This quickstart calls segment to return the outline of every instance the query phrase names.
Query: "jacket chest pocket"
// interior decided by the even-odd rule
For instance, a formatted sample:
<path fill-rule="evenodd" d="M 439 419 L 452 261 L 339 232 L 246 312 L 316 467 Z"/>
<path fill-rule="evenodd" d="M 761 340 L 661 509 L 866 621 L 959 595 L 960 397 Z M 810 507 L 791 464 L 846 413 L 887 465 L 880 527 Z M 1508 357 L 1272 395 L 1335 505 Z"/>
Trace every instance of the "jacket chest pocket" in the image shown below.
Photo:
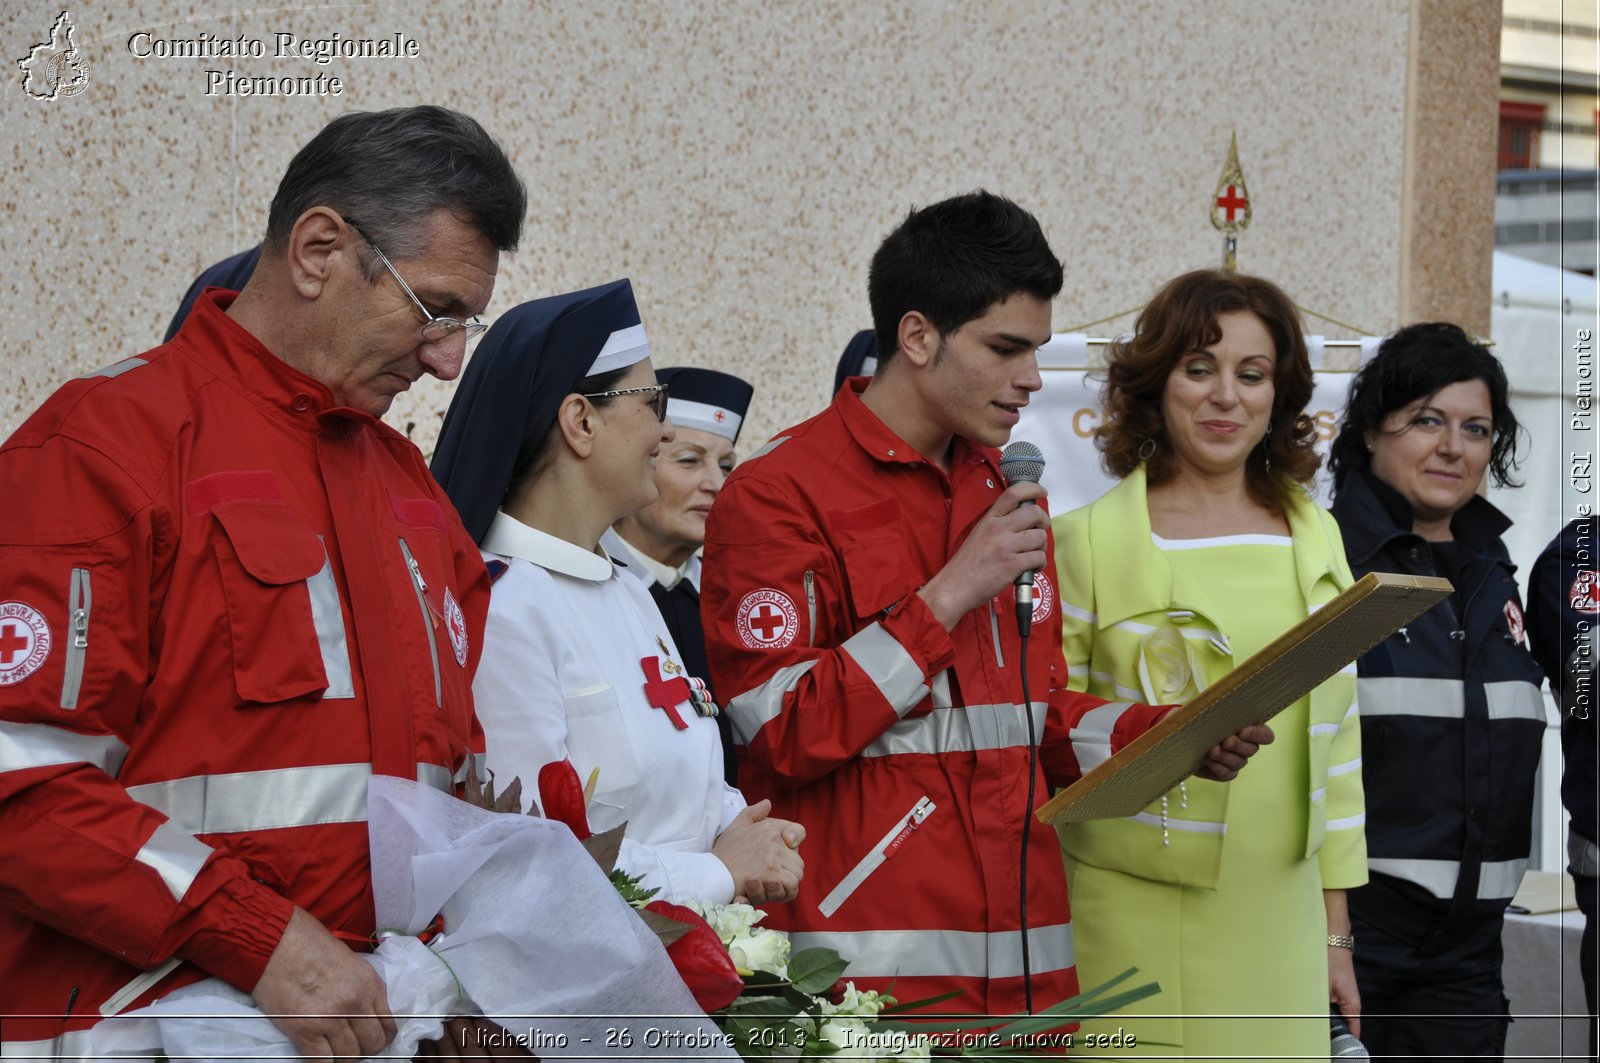
<path fill-rule="evenodd" d="M 232 643 L 233 671 L 239 702 L 249 704 L 270 704 L 319 695 L 329 698 L 353 698 L 351 670 L 338 588 L 321 538 L 284 502 L 228 501 L 211 509 L 225 533 L 212 539 Z"/>
<path fill-rule="evenodd" d="M 586 781 L 591 772 L 598 771 L 593 801 L 596 805 L 609 806 L 620 814 L 628 805 L 631 794 L 640 781 L 641 775 L 630 738 L 626 730 L 617 694 L 611 685 L 568 693 L 562 695 L 567 728 L 567 748 L 580 779 Z"/>
<path fill-rule="evenodd" d="M 905 598 L 922 582 L 908 571 L 905 543 L 896 537 L 879 535 L 868 538 L 846 533 L 840 538 L 839 552 L 848 583 L 851 608 L 858 619 L 877 619 L 887 610 Z"/>

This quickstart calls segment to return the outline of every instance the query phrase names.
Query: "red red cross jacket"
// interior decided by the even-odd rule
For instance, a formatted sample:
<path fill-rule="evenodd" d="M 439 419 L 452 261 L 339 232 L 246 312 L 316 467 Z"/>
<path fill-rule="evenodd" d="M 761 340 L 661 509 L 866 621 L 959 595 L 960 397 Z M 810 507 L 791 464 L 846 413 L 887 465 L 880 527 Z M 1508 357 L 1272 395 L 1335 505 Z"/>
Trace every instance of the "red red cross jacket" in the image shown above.
<path fill-rule="evenodd" d="M 37 1041 L 46 1053 L 79 1054 L 83 1029 L 120 1002 L 130 1008 L 207 973 L 253 989 L 296 903 L 339 932 L 372 932 L 365 782 L 376 771 L 448 787 L 480 740 L 469 692 L 487 605 L 488 581 L 479 555 L 412 443 L 368 415 L 336 406 L 328 389 L 279 361 L 223 313 L 232 293 L 206 294 L 173 342 L 64 385 L 0 448 L 0 472 L 8 497 L 0 540 L 0 1006 L 10 1014 L 3 1026 L 8 1056 Z M 190 962 L 141 992 L 139 975 L 176 957 Z"/>
<path fill-rule="evenodd" d="M 855 379 L 824 413 L 780 435 L 735 471 L 710 514 L 702 586 L 702 607 L 711 667 L 744 753 L 740 783 L 749 799 L 773 798 L 774 813 L 806 825 L 806 873 L 796 902 L 772 906 L 767 924 L 793 932 L 793 947 L 830 946 L 851 962 L 847 977 L 909 1000 L 960 990 L 941 1010 L 1006 1014 L 1023 1009 L 1018 863 L 1027 796 L 1028 734 L 1019 668 L 1021 644 L 1010 591 L 946 632 L 915 592 L 943 567 L 1005 487 L 994 451 L 957 440 L 948 477 L 894 434 L 861 403 Z M 1041 763 L 1035 804 L 1076 778 L 1083 744 L 1116 749 L 1146 728 L 1162 709 L 1120 706 L 1068 690 L 1053 570 L 1040 574 L 1027 668 Z M 1054 831 L 1035 822 L 1029 852 L 1029 949 L 1037 1007 L 1076 993 L 1066 882 Z"/>

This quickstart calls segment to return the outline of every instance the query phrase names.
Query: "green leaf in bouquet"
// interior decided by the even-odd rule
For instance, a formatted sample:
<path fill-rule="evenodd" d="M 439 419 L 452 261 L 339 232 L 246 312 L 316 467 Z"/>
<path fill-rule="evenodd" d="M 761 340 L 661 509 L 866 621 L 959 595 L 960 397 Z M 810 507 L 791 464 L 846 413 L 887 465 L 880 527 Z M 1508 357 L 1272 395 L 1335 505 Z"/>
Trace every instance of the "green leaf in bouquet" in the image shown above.
<path fill-rule="evenodd" d="M 796 989 L 812 995 L 820 995 L 827 992 L 844 973 L 848 965 L 834 950 L 826 948 L 808 948 L 791 957 L 788 966 L 789 979 Z"/>
<path fill-rule="evenodd" d="M 690 925 L 668 917 L 647 909 L 636 909 L 637 913 L 646 925 L 657 937 L 663 948 L 671 945 L 693 929 Z"/>
<path fill-rule="evenodd" d="M 1137 968 L 1131 968 L 1121 974 L 1085 992 L 1039 1010 L 1030 1016 L 1015 1016 L 997 1026 L 994 1021 L 984 1021 L 982 1017 L 945 1021 L 915 1021 L 879 1018 L 875 1024 L 878 1028 L 916 1033 L 962 1032 L 986 1029 L 1000 1037 L 1002 1044 L 993 1048 L 975 1045 L 967 1047 L 961 1054 L 965 1056 L 1000 1056 L 1017 1054 L 1013 1039 L 1048 1032 L 1072 1023 L 1108 1015 L 1132 1003 L 1160 992 L 1159 983 L 1151 983 L 1114 993 L 1113 989 L 1137 973 Z M 947 997 L 917 1002 L 923 1005 Z"/>
<path fill-rule="evenodd" d="M 841 1051 L 841 1047 L 834 1042 L 821 1037 L 807 1038 L 800 1058 L 820 1058 L 835 1055 Z M 851 1053 L 848 1058 L 861 1060 L 860 1049 Z"/>
<path fill-rule="evenodd" d="M 989 1058 L 1018 1055 L 1017 1042 L 1085 1019 L 1101 1017 L 1160 992 L 1159 984 L 1152 982 L 1116 993 L 1109 991 L 1133 976 L 1138 968 L 1130 968 L 1121 974 L 1083 993 L 1040 1010 L 1031 1016 L 1020 1017 L 990 1031 L 1002 1042 L 994 1047 L 971 1045 L 962 1052 L 963 1056 Z"/>
<path fill-rule="evenodd" d="M 822 999 L 814 995 L 805 993 L 791 986 L 786 985 L 782 991 L 783 995 L 796 1005 L 802 1013 L 815 1017 L 820 1017 L 822 1006 Z"/>
<path fill-rule="evenodd" d="M 614 868 L 609 875 L 610 881 L 621 897 L 633 907 L 641 908 L 659 893 L 659 889 L 646 889 L 641 886 L 642 876 L 631 875 L 620 869 Z"/>
<path fill-rule="evenodd" d="M 742 1018 L 756 1017 L 788 1019 L 800 1014 L 801 1009 L 781 996 L 748 996 L 742 995 L 731 1004 L 717 1012 L 717 1017 Z"/>
<path fill-rule="evenodd" d="M 960 990 L 954 990 L 949 992 L 915 1001 L 895 1004 L 886 1006 L 878 1013 L 883 1016 L 903 1013 L 909 1011 L 930 1007 L 935 1004 L 960 996 Z"/>
<path fill-rule="evenodd" d="M 734 1043 L 741 1056 L 746 1059 L 791 1058 L 798 1056 L 813 1036 L 805 1028 L 790 1021 L 798 1015 L 798 1008 L 781 997 L 742 997 L 713 1016 Z"/>
<path fill-rule="evenodd" d="M 625 822 L 609 830 L 594 834 L 580 843 L 598 863 L 602 871 L 608 875 L 613 871 L 620 852 L 620 847 L 627 824 Z"/>

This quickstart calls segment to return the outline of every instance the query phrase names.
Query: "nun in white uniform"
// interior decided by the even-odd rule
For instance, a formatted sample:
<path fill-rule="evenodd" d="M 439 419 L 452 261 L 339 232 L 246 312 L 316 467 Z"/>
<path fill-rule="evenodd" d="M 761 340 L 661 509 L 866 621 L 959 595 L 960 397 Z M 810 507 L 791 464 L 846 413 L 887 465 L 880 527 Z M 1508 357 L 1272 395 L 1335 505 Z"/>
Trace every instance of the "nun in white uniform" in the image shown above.
<path fill-rule="evenodd" d="M 569 762 L 579 780 L 595 779 L 587 820 L 596 832 L 627 823 L 618 865 L 670 900 L 771 902 L 793 899 L 801 873 L 801 825 L 768 817 L 766 800 L 748 808 L 737 790 L 725 784 L 714 702 L 684 662 L 645 584 L 613 563 L 597 544 L 610 525 L 656 500 L 654 463 L 663 445 L 673 440 L 665 386 L 657 382 L 630 283 L 622 279 L 597 288 L 522 304 L 497 320 L 472 358 L 447 414 L 432 468 L 483 551 L 494 581 L 482 660 L 474 684 L 475 704 L 487 738 L 488 766 L 503 784 L 518 775 L 535 801 L 550 766 Z"/>

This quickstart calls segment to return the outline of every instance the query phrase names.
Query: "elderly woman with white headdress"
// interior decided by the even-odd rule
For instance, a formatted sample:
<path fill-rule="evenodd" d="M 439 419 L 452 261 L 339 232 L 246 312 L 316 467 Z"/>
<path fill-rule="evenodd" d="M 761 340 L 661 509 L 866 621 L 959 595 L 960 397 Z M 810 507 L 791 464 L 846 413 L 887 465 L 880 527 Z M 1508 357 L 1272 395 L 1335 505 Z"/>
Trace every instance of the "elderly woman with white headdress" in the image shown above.
<path fill-rule="evenodd" d="M 724 784 L 715 706 L 702 682 L 690 673 L 645 585 L 615 564 L 598 546 L 609 526 L 656 500 L 655 461 L 674 433 L 629 282 L 624 281 L 522 304 L 496 322 L 471 360 L 446 418 L 433 468 L 483 552 L 494 581 L 482 660 L 473 693 L 488 745 L 488 766 L 504 784 L 515 775 L 534 784 L 540 804 L 571 800 L 572 778 L 592 786 L 586 818 L 595 831 L 627 824 L 618 865 L 669 900 L 780 902 L 794 897 L 801 872 L 801 825 L 767 817 L 768 802 L 747 807 L 738 791 Z"/>
<path fill-rule="evenodd" d="M 700 607 L 701 548 L 710 511 L 736 461 L 735 445 L 754 390 L 750 384 L 734 375 L 695 366 L 660 369 L 657 379 L 671 389 L 667 412 L 676 434 L 656 460 L 657 501 L 623 518 L 601 538 L 601 547 L 645 582 L 692 674 L 710 679 Z M 734 742 L 726 714 L 717 716 L 724 749 L 724 775 L 731 786 L 737 784 Z"/>

